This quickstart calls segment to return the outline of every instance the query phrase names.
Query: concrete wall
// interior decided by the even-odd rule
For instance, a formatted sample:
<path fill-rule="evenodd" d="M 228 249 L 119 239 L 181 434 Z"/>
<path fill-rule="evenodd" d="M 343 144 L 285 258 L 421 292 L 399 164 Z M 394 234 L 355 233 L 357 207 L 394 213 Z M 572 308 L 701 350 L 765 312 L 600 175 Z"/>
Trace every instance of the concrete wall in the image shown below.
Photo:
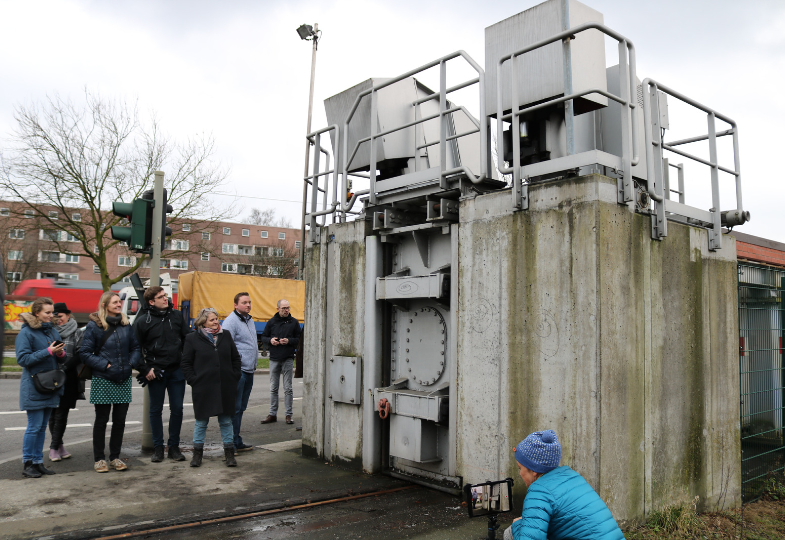
<path fill-rule="evenodd" d="M 362 449 L 362 411 L 360 405 L 333 403 L 325 386 L 329 376 L 329 358 L 334 355 L 362 357 L 364 340 L 364 307 L 365 237 L 369 232 L 369 222 L 359 221 L 333 225 L 322 230 L 321 243 L 308 246 L 306 253 L 306 310 L 308 323 L 305 328 L 305 338 L 303 424 L 303 454 L 346 463 L 361 467 Z"/>
<path fill-rule="evenodd" d="M 517 475 L 511 448 L 531 431 L 555 428 L 563 445 L 563 462 L 578 470 L 599 492 L 619 520 L 639 518 L 652 509 L 698 497 L 705 507 L 726 507 L 740 503 L 740 480 L 738 411 L 737 300 L 735 241 L 726 235 L 722 250 L 709 253 L 706 231 L 670 222 L 669 236 L 660 243 L 650 239 L 650 218 L 634 214 L 616 203 L 616 180 L 596 175 L 530 187 L 530 210 L 512 213 L 509 191 L 462 201 L 459 245 L 458 402 L 458 470 L 467 482 Z M 523 497 L 522 482 L 517 483 L 518 497 Z"/>

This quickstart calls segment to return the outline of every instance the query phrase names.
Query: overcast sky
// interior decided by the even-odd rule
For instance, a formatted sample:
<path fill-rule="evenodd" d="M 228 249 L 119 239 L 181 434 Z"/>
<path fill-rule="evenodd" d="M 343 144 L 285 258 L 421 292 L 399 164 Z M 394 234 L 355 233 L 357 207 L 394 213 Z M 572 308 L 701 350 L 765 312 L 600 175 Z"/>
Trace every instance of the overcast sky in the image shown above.
<path fill-rule="evenodd" d="M 155 111 L 165 130 L 176 139 L 207 131 L 217 139 L 217 158 L 232 170 L 226 191 L 242 194 L 245 215 L 252 207 L 273 207 L 298 225 L 310 65 L 310 44 L 300 41 L 294 29 L 301 24 L 318 22 L 323 34 L 318 53 L 313 128 L 326 125 L 322 100 L 370 77 L 394 76 L 458 49 L 466 50 L 480 65 L 484 65 L 484 28 L 540 2 L 414 1 L 378 2 L 370 0 L 272 1 L 134 0 L 0 0 L 0 138 L 12 130 L 14 105 L 38 102 L 54 92 L 80 100 L 85 88 L 113 98 L 138 99 L 141 112 Z M 605 23 L 633 41 L 638 52 L 638 77 L 655 79 L 735 119 L 739 126 L 745 209 L 752 211 L 752 221 L 739 231 L 785 242 L 783 171 L 785 112 L 785 1 L 676 1 L 640 2 L 596 0 L 584 2 L 605 14 Z M 688 169 L 688 202 L 700 202 L 709 188 L 701 171 Z M 733 206 L 732 180 L 724 176 L 723 210 Z M 695 128 L 691 135 L 705 133 L 704 115 L 693 116 L 683 125 Z M 727 150 L 721 158 L 731 168 Z"/>

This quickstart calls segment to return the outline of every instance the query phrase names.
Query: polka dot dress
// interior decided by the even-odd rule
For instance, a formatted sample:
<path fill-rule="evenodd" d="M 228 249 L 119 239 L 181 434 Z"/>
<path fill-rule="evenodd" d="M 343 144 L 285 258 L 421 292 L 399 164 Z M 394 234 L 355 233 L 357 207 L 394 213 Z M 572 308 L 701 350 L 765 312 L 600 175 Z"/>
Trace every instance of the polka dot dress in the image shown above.
<path fill-rule="evenodd" d="M 131 403 L 132 399 L 132 382 L 130 377 L 123 382 L 118 383 L 105 379 L 95 377 L 91 380 L 90 395 L 90 404 L 110 404 Z"/>

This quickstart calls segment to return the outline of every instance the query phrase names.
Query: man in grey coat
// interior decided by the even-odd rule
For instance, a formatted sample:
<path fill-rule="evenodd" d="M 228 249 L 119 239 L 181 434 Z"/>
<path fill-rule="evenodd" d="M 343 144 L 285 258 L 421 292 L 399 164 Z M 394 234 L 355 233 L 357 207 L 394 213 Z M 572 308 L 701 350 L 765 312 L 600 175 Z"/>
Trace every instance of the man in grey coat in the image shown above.
<path fill-rule="evenodd" d="M 241 292 L 234 296 L 234 311 L 223 321 L 222 329 L 229 332 L 241 356 L 241 376 L 238 382 L 235 412 L 233 417 L 234 443 L 236 452 L 240 452 L 252 450 L 254 446 L 244 444 L 240 434 L 243 414 L 247 407 L 253 384 L 258 355 L 258 341 L 254 322 L 250 314 L 251 310 L 251 300 L 248 292 Z"/>

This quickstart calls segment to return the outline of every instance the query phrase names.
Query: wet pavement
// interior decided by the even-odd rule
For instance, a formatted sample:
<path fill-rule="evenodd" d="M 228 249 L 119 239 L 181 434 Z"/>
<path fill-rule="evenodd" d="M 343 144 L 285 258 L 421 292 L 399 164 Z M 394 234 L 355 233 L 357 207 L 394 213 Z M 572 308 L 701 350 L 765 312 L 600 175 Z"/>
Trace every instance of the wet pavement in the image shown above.
<path fill-rule="evenodd" d="M 301 418 L 302 400 L 294 401 L 295 426 L 282 423 L 260 425 L 268 410 L 267 377 L 256 377 L 250 406 L 243 420 L 243 438 L 256 449 L 238 454 L 236 468 L 225 467 L 217 422 L 211 421 L 207 431 L 205 459 L 202 468 L 190 468 L 188 461 L 153 463 L 141 451 L 140 430 L 134 426 L 127 426 L 122 455 L 130 467 L 125 472 L 94 473 L 89 430 L 68 429 L 66 440 L 73 457 L 56 463 L 44 462 L 58 474 L 38 479 L 26 479 L 21 476 L 21 461 L 13 455 L 20 453 L 22 431 L 6 431 L 0 455 L 8 456 L 0 464 L 0 537 L 12 539 L 45 538 L 51 539 L 102 538 L 138 533 L 147 538 L 183 538 L 197 536 L 205 538 L 377 538 L 486 538 L 484 519 L 469 520 L 458 498 L 383 475 L 370 476 L 356 470 L 349 470 L 301 455 L 300 432 L 295 429 Z M 154 534 L 141 532 L 225 518 L 233 521 L 172 530 Z M 191 441 L 194 420 L 187 418 L 182 430 L 183 440 Z M 15 415 L 6 415 L 2 422 L 11 428 L 25 423 Z M 388 493 L 347 501 L 343 498 L 378 492 Z M 307 505 L 322 501 L 327 504 L 290 510 L 294 506 Z M 234 516 L 256 513 L 255 517 L 235 521 Z M 190 445 L 182 444 L 187 460 L 191 460 Z M 17 398 L 5 392 L 2 400 L 13 403 Z M 295 397 L 301 395 L 302 385 L 295 384 Z M 9 392 L 18 387 L 8 385 L 2 389 Z"/>

